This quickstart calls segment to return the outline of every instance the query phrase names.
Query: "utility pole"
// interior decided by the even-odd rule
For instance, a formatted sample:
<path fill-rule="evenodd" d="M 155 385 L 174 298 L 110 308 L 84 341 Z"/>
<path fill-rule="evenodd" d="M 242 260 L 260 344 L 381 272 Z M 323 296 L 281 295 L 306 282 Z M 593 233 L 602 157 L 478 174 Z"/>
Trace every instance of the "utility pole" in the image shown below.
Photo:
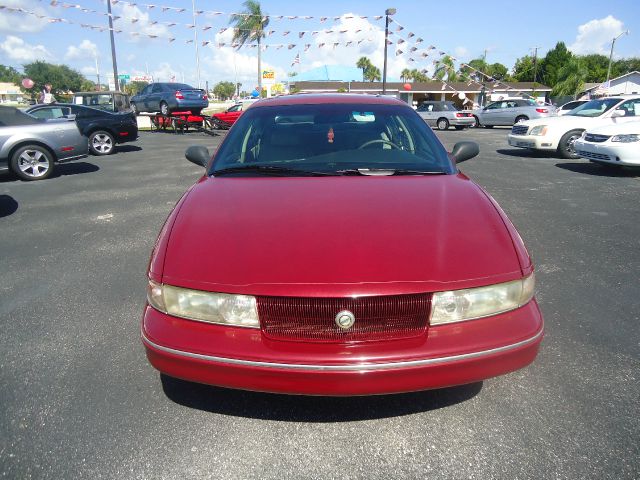
<path fill-rule="evenodd" d="M 537 53 L 539 48 L 542 48 L 537 46 L 535 47 L 530 47 L 534 50 L 534 54 L 533 65 L 534 71 L 533 78 L 534 88 L 535 90 L 535 86 L 537 74 Z"/>
<path fill-rule="evenodd" d="M 386 93 L 386 87 L 387 65 L 387 52 L 389 29 L 389 17 L 396 13 L 396 8 L 388 8 L 385 12 L 386 21 L 385 22 L 385 35 L 384 54 L 383 77 L 383 81 L 382 94 L 385 95 Z"/>
<path fill-rule="evenodd" d="M 194 40 L 196 57 L 197 77 L 198 88 L 201 88 L 200 71 L 199 50 L 197 30 L 196 15 L 195 4 L 195 0 L 192 0 L 193 21 L 194 31 Z"/>
<path fill-rule="evenodd" d="M 97 90 L 100 91 L 101 91 L 100 81 L 100 77 L 98 61 L 97 53 L 94 58 L 95 58 L 95 62 L 97 79 Z"/>
<path fill-rule="evenodd" d="M 606 82 L 608 83 L 610 78 L 610 74 L 612 61 L 612 57 L 616 40 L 622 36 L 622 35 L 627 34 L 628 36 L 629 31 L 627 30 L 622 32 L 612 40 L 612 41 L 609 60 L 608 67 Z"/>
<path fill-rule="evenodd" d="M 114 81 L 116 91 L 120 91 L 120 87 L 119 83 L 117 65 L 114 35 L 113 20 L 111 6 L 111 0 L 107 0 L 108 19 L 110 36 L 111 49 Z"/>

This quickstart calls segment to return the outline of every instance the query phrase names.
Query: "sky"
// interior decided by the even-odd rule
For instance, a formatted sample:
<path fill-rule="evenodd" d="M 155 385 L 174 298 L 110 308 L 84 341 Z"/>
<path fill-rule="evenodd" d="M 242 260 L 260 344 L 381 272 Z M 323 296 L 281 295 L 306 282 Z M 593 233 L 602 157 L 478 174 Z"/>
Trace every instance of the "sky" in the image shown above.
<path fill-rule="evenodd" d="M 601 53 L 608 56 L 612 38 L 627 30 L 616 42 L 614 58 L 640 57 L 640 0 L 537 0 L 534 6 L 523 8 L 522 2 L 495 0 L 491 2 L 461 0 L 457 2 L 402 0 L 326 0 L 315 2 L 295 2 L 279 0 L 262 0 L 262 12 L 270 18 L 262 54 L 263 68 L 274 69 L 277 81 L 285 80 L 291 71 L 301 72 L 324 64 L 355 66 L 359 57 L 366 56 L 382 71 L 384 40 L 384 11 L 392 7 L 397 10 L 391 21 L 388 51 L 388 79 L 398 79 L 403 68 L 433 70 L 433 63 L 445 52 L 461 63 L 486 55 L 488 63 L 500 62 L 511 69 L 518 58 L 531 53 L 536 46 L 541 58 L 561 40 L 576 54 Z M 194 29 L 192 0 L 113 0 L 115 37 L 118 72 L 133 75 L 149 74 L 157 81 L 175 81 L 198 85 L 195 33 L 197 37 L 201 87 L 223 81 L 241 82 L 248 92 L 257 84 L 257 49 L 246 46 L 238 49 L 231 47 L 233 32 L 229 27 L 230 14 L 243 11 L 242 1 L 195 0 L 196 21 Z M 106 0 L 0 0 L 0 64 L 13 66 L 19 70 L 23 64 L 38 60 L 68 65 L 96 81 L 96 58 L 102 82 L 112 68 Z M 20 13 L 9 8 L 22 8 Z M 300 63 L 293 64 L 299 54 Z"/>

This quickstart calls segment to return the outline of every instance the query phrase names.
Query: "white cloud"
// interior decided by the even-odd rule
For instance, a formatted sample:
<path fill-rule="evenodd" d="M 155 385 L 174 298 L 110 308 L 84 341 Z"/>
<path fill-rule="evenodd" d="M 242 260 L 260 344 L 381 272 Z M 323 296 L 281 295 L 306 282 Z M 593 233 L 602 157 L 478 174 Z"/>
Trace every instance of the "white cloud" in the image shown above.
<path fill-rule="evenodd" d="M 623 22 L 610 15 L 604 18 L 592 20 L 578 27 L 578 32 L 575 42 L 568 47 L 574 54 L 589 54 L 593 53 L 606 54 L 608 53 L 612 39 L 618 35 L 624 30 L 623 26 Z"/>
<path fill-rule="evenodd" d="M 68 47 L 65 55 L 65 59 L 69 60 L 80 59 L 92 59 L 96 57 L 98 53 L 97 45 L 89 40 L 86 39 L 81 42 L 79 46 L 72 45 Z"/>
<path fill-rule="evenodd" d="M 379 68 L 382 74 L 384 59 L 383 49 L 384 43 L 384 29 L 352 13 L 345 13 L 332 27 L 325 28 L 334 32 L 329 33 L 324 31 L 312 37 L 313 41 L 306 41 L 313 45 L 306 53 L 301 54 L 302 70 L 306 67 L 314 68 L 327 64 L 337 64 L 355 67 L 359 57 L 368 57 L 375 66 Z M 387 77 L 399 79 L 401 71 L 406 68 L 419 68 L 416 63 L 409 64 L 404 55 L 396 56 L 396 44 L 388 45 L 388 67 Z M 397 40 L 392 33 L 389 38 L 393 41 Z M 322 43 L 326 44 L 321 49 L 316 46 Z M 354 42 L 348 46 L 344 46 L 349 41 Z M 334 43 L 341 44 L 334 48 Z M 399 47 L 402 51 L 407 49 Z"/>
<path fill-rule="evenodd" d="M 0 32 L 15 33 L 31 33 L 40 31 L 45 28 L 48 24 L 47 20 L 39 18 L 33 15 L 27 15 L 23 13 L 11 12 L 3 8 L 0 12 Z M 47 11 L 41 7 L 41 3 L 34 0 L 2 0 L 2 6 L 20 8 L 41 15 L 48 15 Z"/>
<path fill-rule="evenodd" d="M 157 23 L 150 19 L 149 13 L 144 12 L 136 6 L 128 4 L 119 3 L 114 6 L 114 13 L 120 17 L 114 25 L 114 28 L 119 29 L 128 34 L 127 36 L 128 40 L 133 42 L 148 38 L 149 35 L 157 36 L 165 39 L 173 36 L 170 31 L 168 26 L 163 24 Z"/>
<path fill-rule="evenodd" d="M 468 58 L 470 53 L 468 49 L 463 46 L 459 46 L 454 49 L 454 55 L 459 59 L 464 60 Z"/>
<path fill-rule="evenodd" d="M 8 58 L 17 62 L 29 62 L 37 60 L 45 60 L 52 59 L 53 55 L 42 45 L 32 45 L 28 44 L 22 39 L 12 35 L 6 37 L 4 42 L 0 43 L 0 49 Z"/>

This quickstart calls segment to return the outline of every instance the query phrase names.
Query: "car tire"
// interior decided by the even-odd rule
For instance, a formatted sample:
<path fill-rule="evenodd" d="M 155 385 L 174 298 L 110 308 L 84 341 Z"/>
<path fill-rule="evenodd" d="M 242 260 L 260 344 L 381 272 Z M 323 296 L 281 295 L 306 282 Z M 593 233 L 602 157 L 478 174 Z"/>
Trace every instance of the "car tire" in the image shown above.
<path fill-rule="evenodd" d="M 163 101 L 163 102 L 160 103 L 160 112 L 164 115 L 169 115 L 170 112 L 169 107 L 167 103 Z"/>
<path fill-rule="evenodd" d="M 99 130 L 91 133 L 89 137 L 89 148 L 92 154 L 98 156 L 108 155 L 114 152 L 115 148 L 115 141 L 113 135 L 105 131 Z"/>
<path fill-rule="evenodd" d="M 20 179 L 28 181 L 42 180 L 47 178 L 52 174 L 54 166 L 54 158 L 52 153 L 47 149 L 39 145 L 26 145 L 17 149 L 11 157 L 10 164 L 11 169 Z"/>
<path fill-rule="evenodd" d="M 438 129 L 441 130 L 447 130 L 449 127 L 449 123 L 447 119 L 445 118 L 439 118 L 436 124 Z"/>
<path fill-rule="evenodd" d="M 455 126 L 455 129 L 458 130 L 462 130 L 466 127 L 462 126 Z"/>
<path fill-rule="evenodd" d="M 529 120 L 529 118 L 525 115 L 521 115 L 515 118 L 515 124 L 520 123 L 518 122 Z"/>
<path fill-rule="evenodd" d="M 575 152 L 573 144 L 582 134 L 583 130 L 571 130 L 563 135 L 559 142 L 557 150 L 559 155 L 563 158 L 568 159 L 574 159 L 581 158 Z"/>
<path fill-rule="evenodd" d="M 480 122 L 477 116 L 473 115 L 474 121 L 474 122 L 471 126 L 472 128 L 476 128 L 480 127 Z"/>
<path fill-rule="evenodd" d="M 137 106 L 134 102 L 131 102 L 130 104 L 130 108 L 132 113 L 137 116 L 139 113 Z"/>

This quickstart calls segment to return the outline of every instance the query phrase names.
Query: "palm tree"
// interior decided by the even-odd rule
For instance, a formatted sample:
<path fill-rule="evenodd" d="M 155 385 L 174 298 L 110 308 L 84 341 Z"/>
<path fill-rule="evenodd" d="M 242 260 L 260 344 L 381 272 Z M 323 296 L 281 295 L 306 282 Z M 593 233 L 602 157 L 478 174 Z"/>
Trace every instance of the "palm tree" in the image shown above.
<path fill-rule="evenodd" d="M 370 65 L 370 67 L 365 71 L 366 80 L 371 81 L 369 82 L 380 81 L 381 79 L 381 74 L 380 70 L 376 67 L 372 65 Z"/>
<path fill-rule="evenodd" d="M 366 79 L 366 71 L 372 67 L 372 64 L 370 60 L 366 57 L 362 57 L 357 61 L 356 65 L 358 69 L 359 68 L 362 69 L 363 75 L 363 83 Z"/>
<path fill-rule="evenodd" d="M 258 52 L 258 85 L 261 92 L 262 90 L 261 48 L 261 39 L 265 37 L 264 29 L 269 25 L 269 19 L 266 15 L 262 13 L 260 2 L 253 0 L 247 0 L 242 4 L 245 8 L 244 12 L 237 14 L 233 14 L 230 19 L 230 24 L 234 24 L 234 32 L 233 41 L 238 43 L 237 49 L 239 49 L 248 42 L 250 43 L 257 42 Z"/>
<path fill-rule="evenodd" d="M 401 74 L 401 78 L 403 82 L 405 82 L 410 80 L 414 77 L 411 76 L 411 70 L 410 70 L 406 68 L 402 70 Z"/>

